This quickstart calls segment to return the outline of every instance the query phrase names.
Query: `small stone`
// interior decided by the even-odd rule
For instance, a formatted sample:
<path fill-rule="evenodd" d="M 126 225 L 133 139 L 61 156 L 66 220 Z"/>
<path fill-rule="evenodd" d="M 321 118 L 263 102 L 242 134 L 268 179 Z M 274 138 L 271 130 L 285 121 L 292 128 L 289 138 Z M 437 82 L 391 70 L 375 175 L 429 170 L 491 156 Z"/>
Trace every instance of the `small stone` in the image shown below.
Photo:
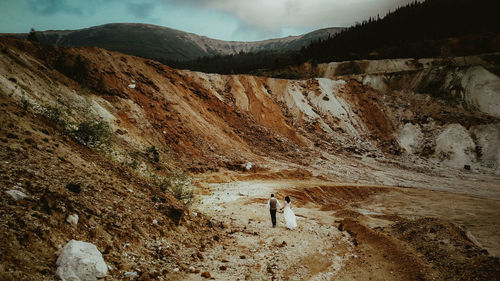
<path fill-rule="evenodd" d="M 173 271 L 175 273 L 177 273 L 181 270 L 178 268 L 174 268 Z"/>
<path fill-rule="evenodd" d="M 79 219 L 79 218 L 78 214 L 71 214 L 73 215 L 68 215 L 67 219 L 66 217 L 66 222 L 67 222 L 72 225 L 75 226 L 77 226 Z"/>
<path fill-rule="evenodd" d="M 227 266 L 223 265 L 218 268 L 223 271 L 227 270 Z"/>
<path fill-rule="evenodd" d="M 158 225 L 158 221 L 155 219 L 151 222 L 156 225 L 157 223 Z"/>
<path fill-rule="evenodd" d="M 246 256 L 244 255 L 240 255 L 240 259 L 246 259 Z"/>
<path fill-rule="evenodd" d="M 211 278 L 211 274 L 209 272 L 205 271 L 206 272 L 202 272 L 201 275 L 202 277 L 207 278 Z"/>
<path fill-rule="evenodd" d="M 134 279 L 138 277 L 138 273 L 136 272 L 125 272 L 124 275 L 126 278 Z"/>
<path fill-rule="evenodd" d="M 196 269 L 192 266 L 191 266 L 188 268 L 189 272 L 194 273 L 195 273 Z"/>
<path fill-rule="evenodd" d="M 28 196 L 23 192 L 19 190 L 10 190 L 5 192 L 10 195 L 15 201 L 17 201 L 28 198 Z"/>

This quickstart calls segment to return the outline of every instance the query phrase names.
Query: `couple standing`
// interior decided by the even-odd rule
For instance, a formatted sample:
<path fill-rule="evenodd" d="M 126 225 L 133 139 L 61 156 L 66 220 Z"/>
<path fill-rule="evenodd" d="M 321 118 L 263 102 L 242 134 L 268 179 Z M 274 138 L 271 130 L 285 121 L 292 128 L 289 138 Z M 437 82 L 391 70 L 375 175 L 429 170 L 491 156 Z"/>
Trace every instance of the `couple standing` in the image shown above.
<path fill-rule="evenodd" d="M 286 226 L 289 229 L 293 229 L 297 227 L 296 221 L 296 217 L 291 209 L 291 201 L 288 195 L 285 198 L 285 205 L 283 208 L 280 203 L 274 196 L 274 194 L 271 194 L 271 197 L 268 202 L 267 205 L 270 211 L 273 228 L 274 227 L 276 226 L 276 217 L 277 207 L 279 206 L 280 210 L 284 210 L 284 215 Z"/>

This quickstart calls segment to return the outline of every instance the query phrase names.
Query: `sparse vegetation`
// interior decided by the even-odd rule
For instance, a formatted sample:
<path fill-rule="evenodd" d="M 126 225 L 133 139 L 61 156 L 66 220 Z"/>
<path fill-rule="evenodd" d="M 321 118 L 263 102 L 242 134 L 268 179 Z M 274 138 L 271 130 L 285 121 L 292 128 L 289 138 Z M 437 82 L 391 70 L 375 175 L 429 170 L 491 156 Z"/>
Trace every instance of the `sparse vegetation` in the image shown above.
<path fill-rule="evenodd" d="M 73 137 L 78 141 L 83 144 L 89 147 L 107 147 L 111 144 L 112 138 L 111 131 L 107 122 L 103 121 L 84 121 L 78 125 L 77 129 L 72 132 Z"/>
<path fill-rule="evenodd" d="M 62 128 L 66 128 L 67 124 L 67 123 L 62 117 L 62 110 L 60 107 L 52 106 L 42 106 L 41 114 Z"/>
<path fill-rule="evenodd" d="M 24 111 L 28 111 L 32 106 L 28 99 L 27 99 L 24 94 L 21 99 L 21 105 Z"/>
<path fill-rule="evenodd" d="M 191 184 L 191 179 L 187 173 L 173 172 L 171 175 L 162 179 L 159 184 L 160 188 L 164 191 L 169 191 L 178 199 L 182 201 L 187 205 L 191 204 L 194 199 L 194 195 L 193 190 Z"/>
<path fill-rule="evenodd" d="M 158 163 L 160 159 L 158 150 L 157 149 L 155 146 L 151 146 L 146 149 L 146 154 L 148 158 L 156 163 Z"/>

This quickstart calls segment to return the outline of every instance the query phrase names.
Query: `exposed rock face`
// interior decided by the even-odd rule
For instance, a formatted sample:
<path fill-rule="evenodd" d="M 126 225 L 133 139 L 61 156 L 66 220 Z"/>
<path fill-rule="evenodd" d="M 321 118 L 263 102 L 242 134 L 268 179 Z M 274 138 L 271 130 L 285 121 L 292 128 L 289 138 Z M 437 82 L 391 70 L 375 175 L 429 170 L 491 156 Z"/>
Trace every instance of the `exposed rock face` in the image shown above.
<path fill-rule="evenodd" d="M 496 173 L 500 173 L 500 122 L 495 124 L 481 125 L 475 126 L 471 128 L 471 132 L 475 140 L 477 145 L 477 149 L 481 162 L 488 167 L 495 169 Z"/>
<path fill-rule="evenodd" d="M 436 156 L 443 161 L 444 164 L 450 167 L 461 169 L 465 165 L 469 165 L 476 160 L 475 157 L 475 144 L 465 128 L 459 124 L 452 124 L 447 126 L 443 132 L 436 138 Z"/>
<path fill-rule="evenodd" d="M 471 108 L 500 118 L 500 78 L 482 67 L 477 66 L 469 69 L 467 71 L 463 77 L 461 83 L 464 90 L 464 98 L 468 106 Z"/>
<path fill-rule="evenodd" d="M 423 142 L 423 134 L 419 125 L 418 124 L 406 123 L 403 127 L 399 133 L 398 140 L 400 145 L 406 152 L 410 154 L 414 154 L 420 152 Z"/>
<path fill-rule="evenodd" d="M 74 240 L 72 240 L 66 244 L 57 260 L 56 265 L 58 266 L 56 275 L 64 281 L 95 281 L 106 277 L 108 269 L 106 264 L 103 259 L 101 254 L 95 245 L 85 242 Z"/>
<path fill-rule="evenodd" d="M 157 62 L 92 48 L 75 49 L 71 48 L 51 49 L 16 41 L 8 51 L 0 56 L 0 89 L 19 103 L 29 104 L 35 113 L 40 114 L 42 108 L 61 107 L 61 119 L 72 124 L 80 124 L 90 118 L 107 122 L 120 146 L 115 147 L 117 162 L 132 163 L 130 150 L 143 151 L 152 146 L 169 148 L 193 173 L 237 166 L 241 170 L 247 161 L 258 168 L 266 157 L 284 157 L 293 162 L 299 162 L 317 148 L 329 154 L 354 152 L 360 154 L 381 155 L 387 152 L 398 156 L 401 148 L 408 153 L 419 153 L 423 156 L 436 154 L 435 139 L 441 127 L 455 122 L 467 127 L 496 122 L 495 111 L 484 115 L 482 109 L 470 109 L 462 98 L 463 93 L 494 93 L 495 87 L 480 87 L 474 78 L 482 72 L 479 64 L 490 70 L 489 61 L 483 56 L 451 59 L 451 67 L 446 66 L 447 60 L 441 59 L 358 61 L 317 66 L 324 78 L 288 80 L 246 75 L 221 75 L 171 69 Z M 73 62 L 81 60 L 87 72 L 78 75 Z M 468 80 L 463 89 L 461 82 L 468 69 L 475 69 Z M 91 89 L 89 94 L 81 91 L 78 83 L 85 83 Z M 135 166 L 141 173 L 147 170 L 144 162 L 137 162 Z M 52 94 L 55 81 L 73 81 L 57 84 L 58 97 Z M 69 191 L 84 193 L 81 186 L 68 186 Z M 173 216 L 180 223 L 183 211 L 175 211 Z M 490 85 L 497 80 L 491 76 L 483 82 Z M 429 120 L 436 120 L 436 128 L 427 124 Z M 358 74 L 337 76 L 355 70 Z M 408 122 L 415 126 L 405 125 L 401 131 L 397 129 Z M 9 52 L 21 54 L 13 59 Z M 38 70 L 46 64 L 52 69 Z M 44 54 L 37 57 L 31 54 Z"/>

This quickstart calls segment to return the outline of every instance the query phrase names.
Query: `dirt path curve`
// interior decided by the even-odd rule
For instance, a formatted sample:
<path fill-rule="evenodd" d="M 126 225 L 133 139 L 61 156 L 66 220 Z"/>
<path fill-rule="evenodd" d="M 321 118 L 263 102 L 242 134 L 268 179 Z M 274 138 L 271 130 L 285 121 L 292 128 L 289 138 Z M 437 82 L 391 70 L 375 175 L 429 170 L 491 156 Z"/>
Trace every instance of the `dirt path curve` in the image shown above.
<path fill-rule="evenodd" d="M 471 230 L 467 235 L 473 235 L 495 255 L 498 251 L 496 234 L 499 200 L 426 190 L 373 185 L 332 183 L 318 180 L 253 180 L 208 184 L 193 207 L 215 221 L 224 223 L 224 232 L 214 238 L 216 245 L 197 253 L 199 260 L 191 265 L 191 273 L 178 273 L 179 280 L 204 280 L 200 273 L 209 272 L 212 279 L 221 280 L 379 280 L 391 281 L 414 280 L 461 280 L 462 273 L 445 274 L 441 272 L 464 271 L 470 277 L 475 276 L 477 280 L 490 280 L 496 273 L 497 260 L 489 257 L 475 245 L 480 243 L 470 241 L 456 224 Z M 297 217 L 298 229 L 286 230 L 282 213 L 278 213 L 278 226 L 272 229 L 269 212 L 265 205 L 272 192 L 282 203 L 285 195 L 291 195 L 293 209 Z M 419 232 L 416 240 L 407 235 Z M 475 263 L 485 265 L 481 267 L 474 266 Z"/>
<path fill-rule="evenodd" d="M 224 184 L 215 184 L 211 186 L 212 195 L 202 196 L 201 202 L 194 206 L 215 220 L 225 222 L 227 238 L 222 239 L 219 245 L 203 253 L 204 261 L 195 266 L 201 270 L 210 272 L 211 276 L 218 280 L 331 280 L 347 260 L 353 257 L 352 251 L 353 246 L 349 240 L 349 235 L 340 231 L 335 227 L 334 219 L 329 212 L 320 212 L 313 208 L 300 208 L 292 206 L 297 218 L 298 228 L 294 230 L 285 229 L 283 214 L 277 213 L 278 226 L 272 229 L 269 212 L 266 208 L 267 199 L 271 193 L 276 193 L 277 198 L 282 202 L 284 196 L 280 190 L 297 186 L 297 182 L 273 181 L 253 181 L 251 182 L 236 182 Z M 198 274 L 192 274 L 183 277 L 189 280 L 199 280 L 204 279 Z"/>

